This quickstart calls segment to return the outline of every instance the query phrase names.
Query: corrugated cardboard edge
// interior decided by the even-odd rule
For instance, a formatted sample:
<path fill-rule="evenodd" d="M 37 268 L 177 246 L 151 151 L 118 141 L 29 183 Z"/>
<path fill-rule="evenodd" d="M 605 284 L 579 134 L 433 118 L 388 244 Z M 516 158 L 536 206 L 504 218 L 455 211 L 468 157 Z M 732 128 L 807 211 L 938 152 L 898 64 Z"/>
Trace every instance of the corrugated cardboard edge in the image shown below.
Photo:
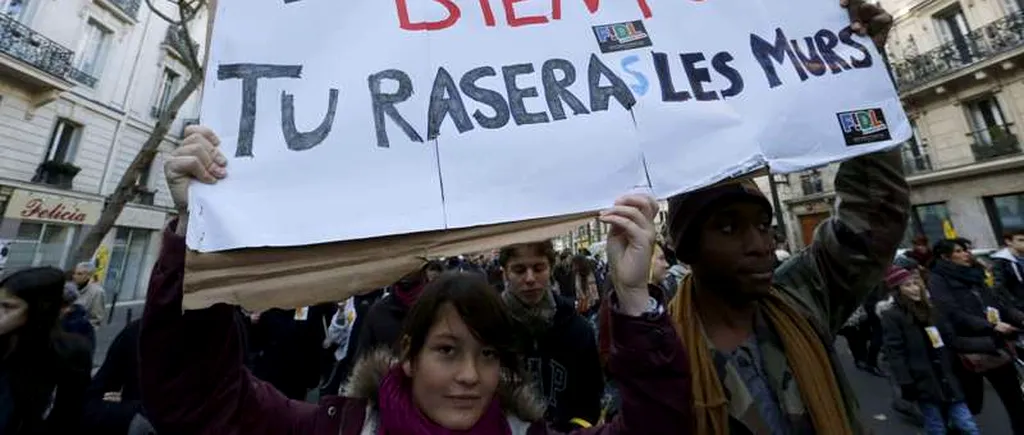
<path fill-rule="evenodd" d="M 557 217 L 445 231 L 438 231 L 299 247 L 273 248 L 259 248 L 213 253 L 187 252 L 183 305 L 185 309 L 201 309 L 220 303 L 238 305 L 251 310 L 261 310 L 275 307 L 291 308 L 338 300 L 392 284 L 404 275 L 422 266 L 426 258 L 484 251 L 512 244 L 547 239 L 569 232 L 593 219 L 596 213 L 584 213 Z"/>

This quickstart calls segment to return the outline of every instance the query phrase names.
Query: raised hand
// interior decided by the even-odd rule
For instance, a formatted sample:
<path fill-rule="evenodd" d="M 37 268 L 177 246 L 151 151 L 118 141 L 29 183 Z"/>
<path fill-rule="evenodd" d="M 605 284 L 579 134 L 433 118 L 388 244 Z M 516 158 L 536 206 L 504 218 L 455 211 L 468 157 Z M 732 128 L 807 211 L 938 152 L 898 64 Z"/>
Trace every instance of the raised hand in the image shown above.
<path fill-rule="evenodd" d="M 219 139 L 213 131 L 203 126 L 188 126 L 185 131 L 185 138 L 181 146 L 175 150 L 165 164 L 165 176 L 174 204 L 183 220 L 187 216 L 188 208 L 188 186 L 193 179 L 209 184 L 215 183 L 227 175 L 226 169 L 227 159 L 218 149 Z M 181 231 L 186 225 L 179 225 Z"/>
<path fill-rule="evenodd" d="M 610 272 L 619 301 L 619 308 L 624 314 L 637 316 L 645 312 L 649 299 L 648 282 L 656 234 L 654 220 L 659 208 L 656 200 L 648 195 L 627 195 L 618 199 L 613 207 L 602 212 L 599 219 L 612 227 L 608 235 L 606 250 L 610 267 Z"/>
<path fill-rule="evenodd" d="M 861 35 L 870 36 L 879 49 L 883 49 L 886 42 L 889 31 L 893 23 L 893 17 L 880 6 L 870 3 L 866 0 L 840 0 L 840 5 L 848 10 L 851 22 L 851 29 Z"/>

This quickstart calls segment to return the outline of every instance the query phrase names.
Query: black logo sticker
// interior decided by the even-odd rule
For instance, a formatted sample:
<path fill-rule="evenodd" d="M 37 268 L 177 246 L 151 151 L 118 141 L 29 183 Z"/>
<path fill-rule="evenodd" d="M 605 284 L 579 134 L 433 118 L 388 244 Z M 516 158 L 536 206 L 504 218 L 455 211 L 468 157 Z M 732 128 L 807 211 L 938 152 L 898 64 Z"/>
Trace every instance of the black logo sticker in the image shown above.
<path fill-rule="evenodd" d="M 891 134 L 882 110 L 879 108 L 873 108 L 861 110 L 837 113 L 838 120 L 842 129 L 845 141 L 848 146 L 852 146 L 884 141 L 891 140 Z"/>
<path fill-rule="evenodd" d="M 638 20 L 629 22 L 595 26 L 594 25 L 593 29 L 602 53 L 609 53 L 634 49 L 644 47 L 652 46 L 652 41 L 645 28 L 643 21 Z"/>

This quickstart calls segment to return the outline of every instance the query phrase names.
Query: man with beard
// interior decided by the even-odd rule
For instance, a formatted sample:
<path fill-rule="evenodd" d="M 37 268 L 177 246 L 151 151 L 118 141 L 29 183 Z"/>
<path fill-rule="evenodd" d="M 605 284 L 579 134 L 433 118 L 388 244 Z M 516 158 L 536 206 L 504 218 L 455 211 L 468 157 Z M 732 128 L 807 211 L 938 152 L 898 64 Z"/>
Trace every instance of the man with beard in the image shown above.
<path fill-rule="evenodd" d="M 866 432 L 858 418 L 858 405 L 833 348 L 834 335 L 867 295 L 881 282 L 905 230 L 910 202 L 899 151 L 858 156 L 841 164 L 835 181 L 837 205 L 832 217 L 818 226 L 812 243 L 773 271 L 775 244 L 771 204 L 751 179 L 731 180 L 669 199 L 669 234 L 678 259 L 692 268 L 669 307 L 683 343 L 689 350 L 697 424 L 695 433 L 712 435 L 762 434 L 766 433 L 850 435 Z M 870 34 L 877 46 L 882 47 L 893 18 L 877 6 L 858 0 L 842 0 L 852 19 L 851 28 L 861 34 Z"/>
<path fill-rule="evenodd" d="M 603 376 L 599 358 L 595 333 L 589 323 L 578 313 L 573 302 L 554 293 L 551 274 L 555 261 L 555 252 L 550 241 L 507 246 L 500 251 L 499 258 L 506 282 L 502 298 L 509 313 L 520 327 L 518 338 L 525 366 L 530 373 L 547 405 L 545 418 L 555 429 L 568 432 L 580 419 L 595 425 L 600 417 L 600 403 L 604 389 Z"/>
<path fill-rule="evenodd" d="M 904 400 L 917 403 L 924 417 L 925 434 L 946 434 L 947 421 L 961 433 L 971 435 L 980 433 L 965 400 L 964 393 L 954 371 L 955 353 L 993 354 L 998 350 L 995 341 L 990 337 L 958 337 L 945 317 L 933 309 L 921 279 L 905 269 L 892 267 L 887 275 L 885 285 L 895 293 L 895 305 L 881 313 L 885 352 L 893 378 L 900 385 L 901 395 Z"/>

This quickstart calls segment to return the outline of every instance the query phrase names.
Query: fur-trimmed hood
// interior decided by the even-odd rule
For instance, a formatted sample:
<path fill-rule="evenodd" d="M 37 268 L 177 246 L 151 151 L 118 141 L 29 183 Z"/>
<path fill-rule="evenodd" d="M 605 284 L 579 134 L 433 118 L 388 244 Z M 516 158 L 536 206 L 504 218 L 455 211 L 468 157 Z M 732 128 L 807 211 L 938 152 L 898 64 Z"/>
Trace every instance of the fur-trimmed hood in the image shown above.
<path fill-rule="evenodd" d="M 380 385 L 386 373 L 393 367 L 398 364 L 398 359 L 391 350 L 385 347 L 368 353 L 359 360 L 353 368 L 352 373 L 340 394 L 346 397 L 366 399 L 375 406 L 377 402 Z M 534 384 L 524 381 L 517 381 L 511 376 L 503 373 L 498 389 L 497 394 L 504 413 L 508 416 L 513 416 L 525 422 L 536 422 L 544 419 L 545 405 L 538 396 Z"/>

